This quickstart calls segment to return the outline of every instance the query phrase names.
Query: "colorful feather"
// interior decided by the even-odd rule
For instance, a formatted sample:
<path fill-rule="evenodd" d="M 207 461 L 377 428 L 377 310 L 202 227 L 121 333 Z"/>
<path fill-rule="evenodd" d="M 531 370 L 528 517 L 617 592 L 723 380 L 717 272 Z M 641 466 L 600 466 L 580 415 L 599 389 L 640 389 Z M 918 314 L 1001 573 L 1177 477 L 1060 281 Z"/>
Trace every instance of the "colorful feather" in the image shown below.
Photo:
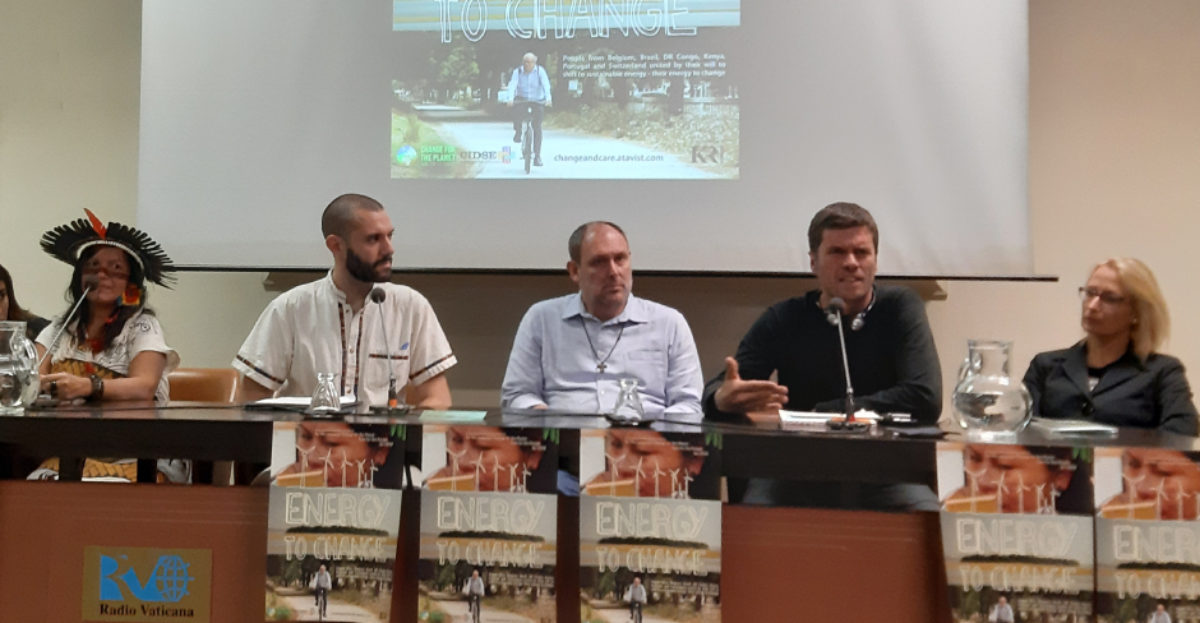
<path fill-rule="evenodd" d="M 84 208 L 86 214 L 94 231 L 99 235 L 100 239 L 106 239 L 107 235 L 107 230 L 100 219 L 88 209 Z"/>
<path fill-rule="evenodd" d="M 121 304 L 125 306 L 137 306 L 141 304 L 141 298 L 142 290 L 135 283 L 129 283 L 122 295 Z"/>

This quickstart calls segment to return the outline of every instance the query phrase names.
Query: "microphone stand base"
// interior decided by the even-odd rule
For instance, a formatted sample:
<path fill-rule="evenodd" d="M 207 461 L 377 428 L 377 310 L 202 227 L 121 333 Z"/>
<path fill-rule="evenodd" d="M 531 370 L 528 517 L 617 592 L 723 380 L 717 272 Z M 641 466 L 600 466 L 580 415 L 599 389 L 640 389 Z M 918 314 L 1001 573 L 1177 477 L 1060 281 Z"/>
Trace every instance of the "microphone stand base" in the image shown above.
<path fill-rule="evenodd" d="M 414 407 L 407 405 L 402 406 L 393 407 L 385 406 L 372 406 L 369 412 L 373 415 L 396 416 L 408 415 L 414 412 Z"/>
<path fill-rule="evenodd" d="M 859 420 L 850 421 L 842 420 L 836 420 L 832 419 L 826 422 L 827 430 L 842 432 L 865 432 L 870 429 L 871 423 L 867 421 Z"/>
<path fill-rule="evenodd" d="M 623 417 L 613 414 L 604 414 L 603 417 L 614 427 L 636 428 L 639 427 L 648 427 L 654 420 L 646 418 L 631 418 Z"/>

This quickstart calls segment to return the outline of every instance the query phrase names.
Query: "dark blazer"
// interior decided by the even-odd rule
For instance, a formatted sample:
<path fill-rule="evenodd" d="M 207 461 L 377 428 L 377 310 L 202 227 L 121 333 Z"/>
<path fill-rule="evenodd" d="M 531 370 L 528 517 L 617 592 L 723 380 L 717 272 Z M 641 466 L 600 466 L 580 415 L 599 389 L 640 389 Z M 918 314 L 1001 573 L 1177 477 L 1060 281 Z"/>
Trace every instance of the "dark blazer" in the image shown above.
<path fill-rule="evenodd" d="M 1041 353 L 1034 357 L 1024 377 L 1024 384 L 1032 395 L 1034 415 L 1049 418 L 1081 418 L 1114 425 L 1161 429 L 1193 436 L 1197 435 L 1197 413 L 1182 363 L 1177 358 L 1152 352 L 1143 363 L 1131 350 L 1109 367 L 1093 391 L 1088 390 L 1085 342 L 1081 342 L 1070 348 Z"/>

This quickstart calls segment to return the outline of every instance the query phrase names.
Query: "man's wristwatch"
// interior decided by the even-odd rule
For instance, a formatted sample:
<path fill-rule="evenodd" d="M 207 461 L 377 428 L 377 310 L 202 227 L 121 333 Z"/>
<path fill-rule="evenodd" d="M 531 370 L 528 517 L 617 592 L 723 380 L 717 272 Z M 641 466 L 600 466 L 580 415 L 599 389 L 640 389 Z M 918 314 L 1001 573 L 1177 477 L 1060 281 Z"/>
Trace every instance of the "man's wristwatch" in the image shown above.
<path fill-rule="evenodd" d="M 90 377 L 92 391 L 87 398 L 90 401 L 98 401 L 102 399 L 104 392 L 104 380 L 96 374 L 91 374 Z"/>

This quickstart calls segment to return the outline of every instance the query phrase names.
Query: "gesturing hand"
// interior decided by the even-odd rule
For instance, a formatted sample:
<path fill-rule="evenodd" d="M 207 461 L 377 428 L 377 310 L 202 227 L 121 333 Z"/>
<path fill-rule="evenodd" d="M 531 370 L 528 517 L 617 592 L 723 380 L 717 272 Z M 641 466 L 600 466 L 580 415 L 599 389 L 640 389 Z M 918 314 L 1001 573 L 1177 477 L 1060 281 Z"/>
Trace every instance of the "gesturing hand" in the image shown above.
<path fill-rule="evenodd" d="M 787 402 L 787 388 L 774 382 L 766 380 L 742 380 L 739 374 L 737 361 L 731 357 L 725 357 L 726 368 L 724 380 L 713 397 L 718 410 L 729 413 L 764 412 L 778 412 Z"/>

